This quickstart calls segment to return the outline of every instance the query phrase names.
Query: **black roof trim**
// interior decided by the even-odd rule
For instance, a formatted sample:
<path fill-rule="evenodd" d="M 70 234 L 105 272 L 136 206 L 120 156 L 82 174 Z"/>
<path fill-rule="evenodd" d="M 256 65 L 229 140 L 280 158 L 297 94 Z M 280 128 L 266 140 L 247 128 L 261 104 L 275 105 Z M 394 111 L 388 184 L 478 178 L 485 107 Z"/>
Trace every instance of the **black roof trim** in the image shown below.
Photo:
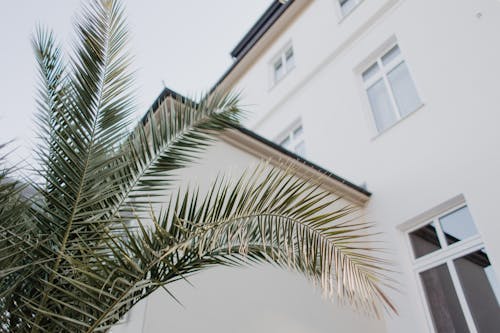
<path fill-rule="evenodd" d="M 260 39 L 265 33 L 279 18 L 295 0 L 290 0 L 284 4 L 275 0 L 249 31 L 231 52 L 231 55 L 236 59 L 233 63 L 210 90 L 209 94 L 213 92 L 232 71 L 244 57 Z M 235 127 L 239 132 L 252 138 L 262 143 L 323 174 L 343 184 L 364 195 L 369 197 L 373 194 L 364 188 L 353 183 L 311 162 L 250 130 L 242 127 Z M 143 124 L 147 123 L 147 118 L 150 113 L 154 113 L 159 107 L 163 100 L 170 96 L 183 102 L 188 101 L 196 103 L 180 94 L 166 87 L 165 87 L 159 96 L 158 96 L 142 119 Z"/>
<path fill-rule="evenodd" d="M 265 33 L 279 18 L 283 13 L 291 4 L 294 0 L 290 0 L 284 4 L 276 0 L 268 7 L 268 8 L 231 52 L 231 56 L 235 58 L 240 58 L 244 56 L 256 43 Z"/>
<path fill-rule="evenodd" d="M 250 130 L 243 127 L 235 127 L 238 131 L 254 139 L 259 141 L 268 146 L 282 153 L 303 164 L 308 166 L 325 175 L 369 197 L 373 194 L 364 188 L 353 183 L 339 176 L 300 156 L 267 139 L 261 136 Z"/>
<path fill-rule="evenodd" d="M 189 99 L 178 93 L 166 87 L 164 87 L 164 88 L 160 94 L 155 100 L 151 106 L 142 118 L 141 121 L 144 125 L 146 124 L 148 116 L 156 111 L 159 107 L 162 102 L 169 96 L 174 98 L 183 102 L 189 101 L 190 102 L 194 102 Z"/>
<path fill-rule="evenodd" d="M 271 141 L 244 127 L 239 126 L 234 128 L 241 133 L 254 139 L 268 146 L 273 149 L 278 151 L 307 166 L 321 173 L 326 176 L 331 178 L 369 197 L 373 194 L 364 188 L 357 185 L 313 163 L 290 151 Z M 148 115 L 155 112 L 159 107 L 163 100 L 170 96 L 176 99 L 183 101 L 195 102 L 170 89 L 165 87 L 161 93 L 156 99 L 150 108 L 142 119 L 143 124 L 146 124 Z"/>
<path fill-rule="evenodd" d="M 250 30 L 230 53 L 235 59 L 231 65 L 216 82 L 208 93 L 212 93 L 226 78 L 260 39 L 267 31 L 279 18 L 294 1 L 295 0 L 290 0 L 285 4 L 280 3 L 279 1 L 275 0 L 262 16 L 259 19 Z"/>

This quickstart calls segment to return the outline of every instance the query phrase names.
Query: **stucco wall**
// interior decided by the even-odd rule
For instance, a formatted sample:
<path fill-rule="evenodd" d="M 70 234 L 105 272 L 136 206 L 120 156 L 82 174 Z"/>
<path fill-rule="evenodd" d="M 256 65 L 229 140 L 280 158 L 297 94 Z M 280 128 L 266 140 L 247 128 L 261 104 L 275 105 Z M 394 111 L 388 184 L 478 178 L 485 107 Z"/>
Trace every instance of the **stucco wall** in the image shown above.
<path fill-rule="evenodd" d="M 404 294 L 397 296 L 401 316 L 387 320 L 388 332 L 422 332 L 428 329 L 404 232 L 398 228 L 406 221 L 460 194 L 464 196 L 498 276 L 500 272 L 500 214 L 497 191 L 500 186 L 500 133 L 499 129 L 500 45 L 498 38 L 500 27 L 500 2 L 492 0 L 376 0 L 364 1 L 345 19 L 339 20 L 334 0 L 315 0 L 254 64 L 235 86 L 243 92 L 245 104 L 254 105 L 248 126 L 270 139 L 275 139 L 287 126 L 298 118 L 302 120 L 308 158 L 359 184 L 366 183 L 373 196 L 368 206 L 368 216 L 384 228 L 402 273 L 398 279 L 403 286 Z M 388 41 L 397 41 L 423 103 L 421 108 L 382 134 L 377 136 L 360 76 L 363 66 L 378 55 L 377 50 Z M 270 60 L 291 40 L 296 55 L 295 68 L 280 82 L 272 88 L 270 73 Z"/>

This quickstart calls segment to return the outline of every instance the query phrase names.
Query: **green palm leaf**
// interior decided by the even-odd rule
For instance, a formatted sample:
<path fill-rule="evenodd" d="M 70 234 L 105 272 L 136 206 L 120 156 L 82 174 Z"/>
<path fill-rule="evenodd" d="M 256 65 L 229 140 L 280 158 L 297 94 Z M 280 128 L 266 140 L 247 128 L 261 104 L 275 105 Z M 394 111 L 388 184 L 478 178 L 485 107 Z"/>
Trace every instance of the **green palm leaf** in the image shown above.
<path fill-rule="evenodd" d="M 16 182 L 7 168 L 0 175 L 0 332 L 83 332 L 106 331 L 137 303 L 159 288 L 168 289 L 168 283 L 182 279 L 213 265 L 235 266 L 262 263 L 269 263 L 302 273 L 324 290 L 326 294 L 368 313 L 380 314 L 382 309 L 395 310 L 383 290 L 394 284 L 388 276 L 388 264 L 375 245 L 372 225 L 361 221 L 357 209 L 346 204 L 341 198 L 321 190 L 314 181 L 295 178 L 293 170 L 282 171 L 263 165 L 235 179 L 220 178 L 205 192 L 179 188 L 178 170 L 197 162 L 200 155 L 224 130 L 237 125 L 242 115 L 236 95 L 216 92 L 197 101 L 168 97 L 129 133 L 130 121 L 134 106 L 132 93 L 133 75 L 129 70 L 131 59 L 126 49 L 128 36 L 122 8 L 115 0 L 95 0 L 85 7 L 76 25 L 77 39 L 73 55 L 66 62 L 52 33 L 39 28 L 32 41 L 39 67 L 38 119 L 40 143 L 36 151 L 39 162 L 34 181 Z M 27 197 L 25 187 L 34 193 Z"/>

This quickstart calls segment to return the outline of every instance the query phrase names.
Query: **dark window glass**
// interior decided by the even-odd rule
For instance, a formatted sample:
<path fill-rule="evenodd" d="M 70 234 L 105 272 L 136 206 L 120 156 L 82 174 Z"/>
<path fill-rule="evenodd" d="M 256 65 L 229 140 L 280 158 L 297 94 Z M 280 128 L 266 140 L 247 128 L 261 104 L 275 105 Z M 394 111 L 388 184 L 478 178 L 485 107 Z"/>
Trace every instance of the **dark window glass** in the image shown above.
<path fill-rule="evenodd" d="M 498 284 L 490 262 L 487 255 L 484 250 L 480 250 L 454 260 L 454 262 L 461 285 L 478 331 L 479 332 L 496 332 L 500 331 L 500 309 L 496 293 L 498 293 Z"/>
<path fill-rule="evenodd" d="M 305 146 L 305 145 L 304 141 L 300 141 L 296 146 L 294 150 L 295 153 L 301 156 L 305 156 L 306 151 Z"/>
<path fill-rule="evenodd" d="M 296 137 L 302 135 L 303 131 L 303 130 L 302 126 L 300 126 L 294 130 L 293 133 L 294 137 Z"/>
<path fill-rule="evenodd" d="M 377 62 L 375 62 L 375 63 L 362 73 L 363 80 L 367 81 L 368 80 L 378 73 L 379 69 L 379 66 Z"/>
<path fill-rule="evenodd" d="M 284 69 L 282 62 L 282 60 L 281 59 L 274 63 L 274 69 L 275 81 L 277 81 L 281 79 L 284 75 L 285 74 Z"/>
<path fill-rule="evenodd" d="M 477 234 L 477 230 L 475 226 L 467 206 L 465 206 L 442 217 L 439 220 L 446 239 L 447 244 L 449 245 Z"/>
<path fill-rule="evenodd" d="M 428 305 L 431 313 L 435 330 L 440 333 L 456 333 L 469 332 L 452 280 L 446 263 L 425 271 L 420 274 L 424 288 Z"/>
<path fill-rule="evenodd" d="M 351 12 L 355 7 L 359 1 L 360 0 L 339 0 L 340 5 L 341 7 L 342 13 L 344 16 Z"/>
<path fill-rule="evenodd" d="M 409 235 L 415 257 L 418 258 L 425 255 L 433 252 L 441 248 L 434 223 L 431 223 L 427 225 L 410 233 Z"/>
<path fill-rule="evenodd" d="M 288 149 L 290 145 L 291 141 L 290 142 L 290 137 L 288 136 L 280 142 L 280 146 L 281 146 Z"/>
<path fill-rule="evenodd" d="M 295 63 L 293 50 L 294 49 L 290 48 L 285 52 L 285 56 L 287 71 L 288 71 L 292 69 L 294 67 Z"/>
<path fill-rule="evenodd" d="M 399 48 L 398 45 L 396 45 L 386 53 L 381 59 L 382 59 L 382 63 L 385 65 L 389 64 L 391 62 L 401 53 Z"/>

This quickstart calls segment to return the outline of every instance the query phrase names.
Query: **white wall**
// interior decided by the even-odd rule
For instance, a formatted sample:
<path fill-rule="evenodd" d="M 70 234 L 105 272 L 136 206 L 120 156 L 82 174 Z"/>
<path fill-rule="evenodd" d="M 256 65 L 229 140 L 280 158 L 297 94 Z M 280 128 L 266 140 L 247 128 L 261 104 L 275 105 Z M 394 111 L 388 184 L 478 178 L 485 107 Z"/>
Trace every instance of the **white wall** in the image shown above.
<path fill-rule="evenodd" d="M 184 308 L 175 303 L 162 290 L 148 298 L 148 310 L 145 316 L 144 333 L 160 332 L 167 327 L 169 331 L 185 333 L 189 332 L 248 333 L 262 332 L 293 333 L 361 332 L 369 330 L 375 332 L 383 332 L 383 322 L 371 321 L 354 314 L 347 309 L 337 307 L 322 299 L 319 291 L 315 291 L 312 285 L 300 276 L 267 266 L 253 268 L 239 269 L 218 268 L 203 272 L 189 280 L 195 287 L 182 282 L 172 286 L 172 290 L 183 303 Z"/>
<path fill-rule="evenodd" d="M 196 333 L 201 332 L 212 333 L 253 333 L 258 332 L 293 333 L 367 332 L 380 333 L 385 331 L 384 321 L 367 318 L 355 313 L 351 309 L 338 306 L 322 298 L 321 292 L 303 277 L 298 274 L 263 265 L 258 267 L 236 269 L 224 268 L 214 268 L 195 275 L 189 278 L 191 285 L 182 280 L 166 286 L 184 305 L 179 305 L 163 290 L 158 291 L 139 304 L 131 311 L 130 320 L 113 328 L 112 333 L 152 333 L 163 332 Z M 208 150 L 196 166 L 182 170 L 180 179 L 192 185 L 199 185 L 202 191 L 212 182 L 219 173 L 234 176 L 241 174 L 242 170 L 254 167 L 259 162 L 256 158 L 223 142 L 219 142 Z"/>
<path fill-rule="evenodd" d="M 274 139 L 296 119 L 301 118 L 304 126 L 307 158 L 357 183 L 366 182 L 373 195 L 368 207 L 369 217 L 378 222 L 385 231 L 402 273 L 398 278 L 404 291 L 397 299 L 401 315 L 387 322 L 389 332 L 422 332 L 428 329 L 404 233 L 398 229 L 401 224 L 459 194 L 464 195 L 497 274 L 500 278 L 500 213 L 497 193 L 500 188 L 500 111 L 500 42 L 498 36 L 500 29 L 500 2 L 492 0 L 365 0 L 345 19 L 339 20 L 334 0 L 315 0 L 255 63 L 236 85 L 245 95 L 244 104 L 252 105 L 253 116 L 247 125 L 268 138 Z M 362 67 L 378 48 L 392 38 L 396 38 L 424 105 L 420 109 L 382 134 L 376 135 L 371 115 L 359 76 Z M 296 68 L 277 85 L 271 88 L 270 61 L 291 40 L 293 44 L 296 57 Z"/>

